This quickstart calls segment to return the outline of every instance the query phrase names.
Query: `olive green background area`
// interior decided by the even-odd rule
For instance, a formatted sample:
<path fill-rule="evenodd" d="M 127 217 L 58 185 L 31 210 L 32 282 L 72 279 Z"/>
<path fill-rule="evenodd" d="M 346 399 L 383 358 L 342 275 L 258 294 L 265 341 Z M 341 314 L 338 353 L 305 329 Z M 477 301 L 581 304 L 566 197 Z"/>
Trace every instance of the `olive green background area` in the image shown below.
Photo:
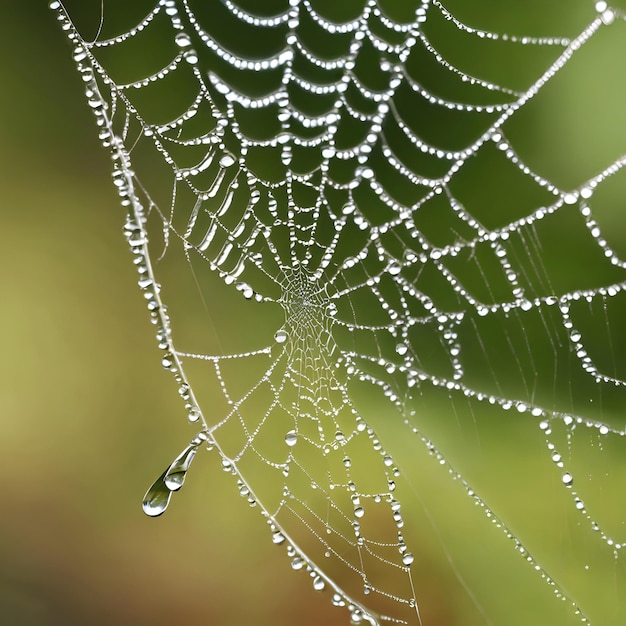
<path fill-rule="evenodd" d="M 139 502 L 151 482 L 188 441 L 190 434 L 173 379 L 160 366 L 160 357 L 121 228 L 125 218 L 110 180 L 108 155 L 98 146 L 95 127 L 71 59 L 71 51 L 51 12 L 41 3 L 5 0 L 0 25 L 1 76 L 0 119 L 0 266 L 2 347 L 0 397 L 0 475 L 2 479 L 0 527 L 0 623 L 12 626 L 136 626 L 274 624 L 346 624 L 347 613 L 331 607 L 328 594 L 315 593 L 305 573 L 293 574 L 283 549 L 273 546 L 261 517 L 237 496 L 232 480 L 219 470 L 215 455 L 199 454 L 182 493 L 176 495 L 166 515 L 155 520 L 144 517 Z M 566 187 L 595 172 L 626 149 L 626 88 L 622 67 L 626 52 L 626 28 L 621 27 L 596 46 L 596 55 L 580 66 L 577 80 L 564 79 L 550 101 L 554 109 L 549 127 L 529 109 L 528 127 L 516 128 L 520 141 L 540 142 L 536 163 Z M 615 626 L 626 621 L 626 606 L 615 597 L 624 587 L 624 557 L 607 566 L 606 548 L 586 540 L 596 551 L 587 558 L 602 574 L 580 572 L 569 581 L 600 618 L 595 624 Z M 492 426 L 481 426 L 493 445 L 493 461 L 503 463 L 530 442 L 532 456 L 546 453 L 507 417 L 495 416 Z M 624 176 L 609 184 L 602 221 L 612 245 L 625 256 Z M 519 481 L 510 485 L 510 507 L 533 502 L 538 516 L 551 502 L 537 501 L 528 485 L 558 481 L 556 474 L 543 475 L 549 464 L 520 464 Z M 457 601 L 435 575 L 420 580 L 441 609 L 427 626 L 466 626 L 454 611 Z M 518 604 L 499 607 L 500 594 L 511 593 L 511 581 L 503 576 L 501 589 L 493 587 L 493 615 L 510 612 L 518 624 L 536 613 L 533 593 L 520 587 Z M 559 10 L 569 35 L 592 16 L 591 3 L 560 2 Z M 474 518 L 463 519 L 452 507 L 447 516 L 456 523 L 457 544 L 474 549 Z M 605 474 L 623 475 L 624 446 L 607 446 Z M 603 486 L 602 499 L 608 511 L 618 511 L 624 485 L 616 480 Z M 380 424 L 388 441 L 396 440 L 399 457 L 412 457 L 406 441 L 388 424 Z M 576 527 L 563 527 L 562 554 L 575 549 Z M 529 528 L 514 528 L 516 533 L 541 537 L 541 523 Z M 527 2 L 510 2 L 522 25 Z M 494 3 L 482 2 L 484 27 L 490 27 L 488 10 Z M 459 0 L 449 7 L 469 21 Z M 445 429 L 445 422 L 433 419 L 432 430 Z M 535 544 L 550 552 L 550 537 Z M 483 575 L 478 549 L 476 579 Z M 626 530 L 618 515 L 611 527 Z M 498 481 L 497 466 L 490 479 Z"/>

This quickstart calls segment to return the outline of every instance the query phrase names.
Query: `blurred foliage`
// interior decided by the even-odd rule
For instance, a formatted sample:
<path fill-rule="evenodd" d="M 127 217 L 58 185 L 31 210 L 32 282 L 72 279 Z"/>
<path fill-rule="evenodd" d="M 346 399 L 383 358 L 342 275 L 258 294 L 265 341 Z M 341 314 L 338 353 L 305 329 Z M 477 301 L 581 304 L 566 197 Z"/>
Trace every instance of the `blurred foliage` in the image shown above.
<path fill-rule="evenodd" d="M 150 521 L 141 514 L 140 499 L 149 484 L 189 438 L 173 382 L 159 366 L 160 359 L 121 232 L 123 214 L 110 182 L 108 157 L 97 145 L 95 128 L 63 36 L 45 5 L 7 0 L 0 25 L 3 71 L 0 134 L 3 202 L 1 262 L 3 302 L 0 312 L 4 333 L 0 435 L 0 473 L 4 477 L 2 530 L 0 534 L 0 623 L 23 626 L 132 625 L 344 624 L 347 616 L 313 591 L 305 575 L 294 575 L 256 513 L 247 507 L 211 455 L 201 455 L 183 491 L 165 517 Z M 430 436 L 444 440 L 463 475 L 480 482 L 489 504 L 518 520 L 512 530 L 532 544 L 539 562 L 557 570 L 600 626 L 624 623 L 624 560 L 613 558 L 572 512 L 537 432 L 517 416 L 482 407 L 452 406 L 447 398 L 434 399 L 419 417 Z M 626 36 L 622 24 L 546 88 L 545 98 L 523 111 L 512 133 L 533 166 L 563 186 L 576 185 L 618 157 L 626 144 L 626 87 L 617 60 L 624 58 Z M 364 413 L 411 471 L 405 487 L 417 501 L 429 501 L 424 519 L 447 544 L 475 574 L 466 584 L 488 598 L 487 615 L 512 615 L 508 624 L 493 618 L 495 626 L 527 623 L 541 605 L 551 606 L 550 593 L 530 570 L 510 578 L 520 559 L 507 544 L 485 564 L 483 547 L 485 520 L 427 464 L 431 461 L 400 433 L 377 398 L 364 389 Z M 519 2 L 506 3 L 523 32 L 574 34 L 593 17 L 592 3 Z M 416 575 L 433 617 L 425 626 L 468 626 L 459 620 L 465 609 L 426 539 L 418 540 L 424 565 Z M 623 508 L 618 502 L 623 481 L 624 445 L 581 442 L 594 476 L 610 478 L 596 486 L 599 506 L 615 528 L 624 530 Z M 625 255 L 624 175 L 608 182 L 600 215 L 610 243 Z M 483 0 L 479 14 L 484 28 L 509 30 L 499 2 Z M 465 16 L 466 3 L 458 0 L 449 7 L 468 23 L 477 23 L 475 8 Z M 564 236 L 559 230 L 543 246 L 558 253 Z M 547 24 L 545 32 L 530 18 L 538 14 L 528 5 L 537 6 Z M 477 195 L 490 181 L 475 180 Z M 585 268 L 576 267 L 575 283 Z M 570 265 L 560 268 L 571 278 Z"/>

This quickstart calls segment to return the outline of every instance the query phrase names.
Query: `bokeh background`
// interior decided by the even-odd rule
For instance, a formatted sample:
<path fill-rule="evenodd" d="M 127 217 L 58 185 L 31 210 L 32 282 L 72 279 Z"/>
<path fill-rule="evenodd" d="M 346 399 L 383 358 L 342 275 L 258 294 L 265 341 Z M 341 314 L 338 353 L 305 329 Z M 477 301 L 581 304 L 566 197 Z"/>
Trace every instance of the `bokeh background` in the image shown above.
<path fill-rule="evenodd" d="M 0 110 L 0 249 L 2 356 L 0 363 L 0 475 L 2 479 L 0 529 L 0 623 L 12 626 L 136 625 L 344 624 L 347 616 L 313 591 L 306 576 L 293 574 L 283 553 L 272 545 L 263 522 L 245 504 L 209 455 L 201 455 L 185 488 L 166 515 L 153 521 L 141 513 L 140 500 L 147 487 L 187 440 L 182 407 L 169 374 L 164 372 L 121 229 L 124 217 L 110 181 L 108 156 L 98 146 L 94 124 L 73 66 L 70 49 L 45 3 L 4 0 L 0 32 L 2 60 Z M 579 74 L 562 82 L 542 117 L 534 119 L 532 140 L 542 141 L 537 160 L 565 185 L 581 181 L 591 164 L 605 164 L 618 157 L 617 146 L 626 147 L 626 88 L 622 68 L 626 52 L 626 28 L 616 27 L 578 68 Z M 576 583 L 602 624 L 623 624 L 626 608 L 617 598 L 624 587 L 623 557 L 618 561 L 590 541 L 588 560 L 596 574 L 576 573 Z M 624 179 L 614 185 L 603 218 L 616 246 L 624 250 Z M 591 2 L 560 2 L 553 12 L 569 36 L 594 15 Z M 439 619 L 428 626 L 460 625 L 447 589 L 434 583 L 432 593 L 442 605 Z M 547 465 L 536 464 L 512 445 L 501 456 L 522 455 L 518 471 L 532 484 L 544 481 Z M 479 541 L 473 522 L 453 513 L 460 545 Z M 607 451 L 606 474 L 623 475 L 623 447 Z M 616 526 L 622 527 L 617 479 L 603 490 L 603 501 L 615 503 Z M 494 441 L 505 444 L 518 435 L 506 419 L 493 432 Z M 521 601 L 507 609 L 521 623 L 537 609 Z M 522 25 L 525 14 L 542 3 L 510 2 Z M 564 527 L 560 556 L 575 548 L 573 529 Z M 483 2 L 482 25 L 489 27 L 489 12 L 497 3 Z M 534 501 L 532 488 L 517 497 L 510 487 L 512 500 Z M 516 583 L 504 573 L 502 590 Z M 541 535 L 541 526 L 518 532 Z M 501 589 L 493 588 L 495 605 Z M 550 550 L 551 534 L 542 549 Z"/>

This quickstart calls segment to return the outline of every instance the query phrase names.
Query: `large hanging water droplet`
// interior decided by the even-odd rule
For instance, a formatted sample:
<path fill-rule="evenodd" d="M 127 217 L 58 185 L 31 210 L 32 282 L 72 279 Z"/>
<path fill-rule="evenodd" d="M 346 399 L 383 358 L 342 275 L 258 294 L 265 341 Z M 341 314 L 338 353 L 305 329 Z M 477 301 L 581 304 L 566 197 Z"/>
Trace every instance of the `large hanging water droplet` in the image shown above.
<path fill-rule="evenodd" d="M 194 438 L 191 442 L 174 460 L 155 482 L 151 486 L 146 493 L 142 502 L 142 506 L 144 513 L 152 517 L 160 516 L 167 508 L 169 504 L 172 492 L 179 490 L 183 485 L 188 471 L 192 461 L 196 454 L 198 446 L 204 441 L 202 434 Z"/>
<path fill-rule="evenodd" d="M 172 462 L 165 475 L 164 482 L 168 489 L 172 491 L 177 491 L 183 486 L 188 470 L 196 454 L 197 450 L 198 444 L 191 444 Z"/>
<path fill-rule="evenodd" d="M 142 506 L 143 510 L 146 515 L 153 517 L 161 515 L 167 508 L 169 504 L 172 492 L 166 485 L 164 481 L 165 476 L 169 468 L 150 486 L 143 499 Z"/>
<path fill-rule="evenodd" d="M 413 554 L 407 552 L 402 556 L 402 561 L 404 565 L 408 566 L 412 564 L 414 560 L 414 558 Z"/>
<path fill-rule="evenodd" d="M 297 434 L 295 430 L 291 430 L 286 433 L 285 438 L 285 442 L 289 447 L 294 446 L 297 442 Z"/>

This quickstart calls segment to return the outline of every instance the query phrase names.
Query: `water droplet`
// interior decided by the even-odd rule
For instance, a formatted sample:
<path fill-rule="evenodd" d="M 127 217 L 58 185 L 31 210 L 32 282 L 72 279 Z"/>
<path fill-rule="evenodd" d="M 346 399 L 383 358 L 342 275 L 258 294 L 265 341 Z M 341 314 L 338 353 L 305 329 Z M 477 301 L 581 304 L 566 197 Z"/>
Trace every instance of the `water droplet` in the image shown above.
<path fill-rule="evenodd" d="M 398 343 L 396 347 L 396 351 L 398 355 L 402 356 L 406 354 L 408 350 L 408 348 L 405 344 L 401 343 Z"/>
<path fill-rule="evenodd" d="M 230 154 L 226 154 L 220 159 L 219 163 L 222 168 L 226 168 L 230 167 L 236 162 L 235 158 L 231 155 Z"/>
<path fill-rule="evenodd" d="M 154 517 L 162 514 L 167 508 L 169 504 L 172 492 L 179 490 L 183 486 L 187 472 L 196 454 L 198 447 L 206 438 L 202 433 L 196 437 L 192 441 L 174 460 L 163 473 L 152 485 L 145 494 L 142 505 L 144 512 L 148 515 Z"/>
<path fill-rule="evenodd" d="M 345 602 L 343 599 L 340 594 L 334 593 L 332 599 L 332 604 L 335 606 L 345 606 Z"/>
<path fill-rule="evenodd" d="M 280 329 L 274 334 L 274 338 L 277 343 L 285 343 L 288 338 L 288 333 L 284 330 Z"/>
<path fill-rule="evenodd" d="M 565 472 L 562 476 L 562 483 L 568 487 L 571 487 L 573 483 L 573 477 L 569 472 Z"/>
<path fill-rule="evenodd" d="M 297 442 L 297 434 L 295 430 L 289 430 L 285 436 L 285 443 L 289 446 L 294 446 Z"/>
<path fill-rule="evenodd" d="M 299 557 L 296 557 L 292 560 L 291 565 L 292 569 L 297 570 L 302 570 L 306 563 L 303 559 Z"/>
<path fill-rule="evenodd" d="M 408 566 L 412 564 L 414 560 L 414 557 L 411 553 L 407 552 L 402 556 L 402 561 L 404 565 Z"/>
<path fill-rule="evenodd" d="M 279 545 L 285 542 L 285 536 L 279 531 L 277 531 L 273 533 L 272 538 L 272 542 L 277 545 Z"/>
<path fill-rule="evenodd" d="M 186 47 L 191 45 L 191 41 L 188 35 L 184 33 L 180 33 L 176 35 L 175 40 L 176 44 L 181 47 Z"/>
<path fill-rule="evenodd" d="M 313 581 L 313 588 L 317 591 L 322 591 L 325 587 L 325 583 L 323 579 L 319 576 L 316 576 Z"/>
<path fill-rule="evenodd" d="M 165 476 L 169 468 L 150 486 L 143 499 L 142 506 L 143 510 L 146 515 L 153 517 L 161 515 L 167 508 L 169 504 L 172 492 L 168 488 L 164 481 Z"/>
<path fill-rule="evenodd" d="M 189 445 L 172 463 L 164 475 L 164 482 L 167 488 L 172 491 L 177 491 L 183 486 L 188 470 L 196 454 L 198 445 L 194 443 Z"/>
<path fill-rule="evenodd" d="M 363 507 L 359 506 L 354 509 L 354 513 L 355 517 L 360 518 L 361 518 L 364 516 L 365 512 Z"/>

